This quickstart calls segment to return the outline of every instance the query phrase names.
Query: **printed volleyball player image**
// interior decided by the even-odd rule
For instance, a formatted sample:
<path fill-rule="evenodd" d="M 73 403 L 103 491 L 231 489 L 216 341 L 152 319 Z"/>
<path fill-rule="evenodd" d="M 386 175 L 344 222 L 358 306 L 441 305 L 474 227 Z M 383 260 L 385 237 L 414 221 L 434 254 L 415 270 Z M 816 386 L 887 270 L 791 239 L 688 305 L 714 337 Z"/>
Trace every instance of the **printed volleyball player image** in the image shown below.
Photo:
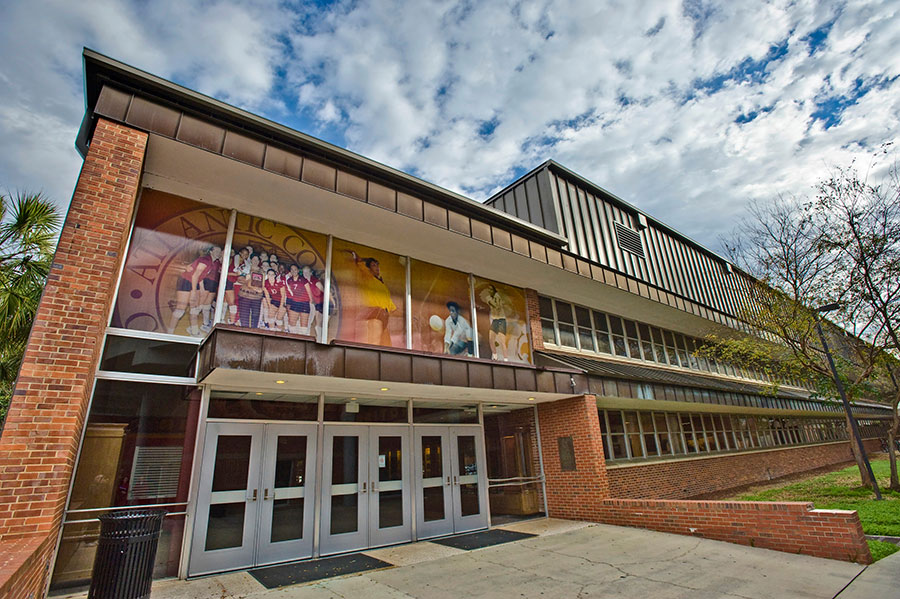
<path fill-rule="evenodd" d="M 392 300 L 390 291 L 384 282 L 381 274 L 379 261 L 372 257 L 362 258 L 354 250 L 343 250 L 355 266 L 355 288 L 359 298 L 359 303 L 357 307 L 357 324 L 360 329 L 357 334 L 357 340 L 374 345 L 391 346 L 392 342 L 388 328 L 390 314 L 397 310 L 396 306 Z"/>
<path fill-rule="evenodd" d="M 473 355 L 474 351 L 472 336 L 472 329 L 469 323 L 460 313 L 460 307 L 458 303 L 454 301 L 449 301 L 446 305 L 449 315 L 444 322 L 444 353 L 452 355 Z"/>
<path fill-rule="evenodd" d="M 314 331 L 317 336 L 321 333 L 321 324 L 323 319 L 324 297 L 324 285 L 320 277 L 311 266 L 304 266 L 302 270 L 303 277 L 307 282 L 307 292 L 310 299 L 310 312 L 309 321 L 306 328 L 308 334 L 313 334 Z"/>
<path fill-rule="evenodd" d="M 491 352 L 491 359 L 509 361 L 508 339 L 509 321 L 515 318 L 515 312 L 509 299 L 490 283 L 480 294 L 480 299 L 489 307 L 490 328 L 489 337 Z"/>
<path fill-rule="evenodd" d="M 270 267 L 267 271 L 264 286 L 263 319 L 265 328 L 272 330 L 282 330 L 281 324 L 286 312 L 286 304 L 284 300 L 285 294 L 285 282 L 279 277 L 274 269 Z"/>
<path fill-rule="evenodd" d="M 260 267 L 260 256 L 254 253 L 250 257 L 248 270 L 239 280 L 241 289 L 238 291 L 240 324 L 244 327 L 253 328 L 258 328 L 261 312 L 261 306 L 264 295 L 264 284 L 265 274 Z"/>
<path fill-rule="evenodd" d="M 310 315 L 310 300 L 308 288 L 308 281 L 302 276 L 300 267 L 296 264 L 291 264 L 288 275 L 285 279 L 286 300 L 289 332 L 301 334 L 306 334 Z"/>
<path fill-rule="evenodd" d="M 230 266 L 226 274 L 226 284 L 224 300 L 226 308 L 225 313 L 225 322 L 228 324 L 237 324 L 238 320 L 238 307 L 236 297 L 236 293 L 240 287 L 238 281 L 241 276 L 243 276 L 245 264 L 249 265 L 249 257 L 252 252 L 252 248 L 244 247 L 236 253 L 232 249 L 232 256 L 230 260 Z"/>
<path fill-rule="evenodd" d="M 210 318 L 211 306 L 218 284 L 222 253 L 222 249 L 216 246 L 210 246 L 198 257 L 181 272 L 176 284 L 175 305 L 167 329 L 170 334 L 174 333 L 181 319 L 190 306 L 188 335 L 197 336 L 202 335 L 201 326 L 203 330 L 208 330 L 212 324 Z M 198 318 L 203 314 L 203 322 Z"/>

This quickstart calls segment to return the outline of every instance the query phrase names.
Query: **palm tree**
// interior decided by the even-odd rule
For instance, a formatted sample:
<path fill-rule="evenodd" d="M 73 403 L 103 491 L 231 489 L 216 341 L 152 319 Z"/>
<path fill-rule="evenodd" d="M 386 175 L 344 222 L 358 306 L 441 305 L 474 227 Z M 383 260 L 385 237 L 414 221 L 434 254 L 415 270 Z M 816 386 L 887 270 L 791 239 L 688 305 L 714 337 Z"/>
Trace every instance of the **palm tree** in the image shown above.
<path fill-rule="evenodd" d="M 40 193 L 35 194 L 18 192 L 11 196 L 0 194 L 0 424 L 4 419 L 27 340 L 50 268 L 62 218 L 56 205 Z"/>

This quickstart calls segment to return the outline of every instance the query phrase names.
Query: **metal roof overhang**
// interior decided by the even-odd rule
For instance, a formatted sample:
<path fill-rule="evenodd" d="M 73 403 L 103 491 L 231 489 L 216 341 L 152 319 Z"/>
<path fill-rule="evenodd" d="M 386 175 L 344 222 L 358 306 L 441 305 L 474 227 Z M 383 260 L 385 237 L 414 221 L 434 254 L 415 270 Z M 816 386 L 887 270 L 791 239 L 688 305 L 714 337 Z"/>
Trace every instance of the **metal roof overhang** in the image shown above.
<path fill-rule="evenodd" d="M 384 397 L 407 397 L 448 401 L 530 404 L 553 401 L 587 393 L 587 377 L 579 370 L 563 367 L 544 367 L 429 354 L 402 349 L 394 349 L 338 342 L 323 345 L 305 336 L 247 330 L 227 325 L 217 325 L 201 345 L 198 378 L 201 382 L 223 388 L 262 391 L 345 394 Z"/>
<path fill-rule="evenodd" d="M 621 362 L 599 358 L 577 356 L 561 352 L 539 351 L 535 354 L 544 365 L 549 360 L 562 366 L 576 368 L 587 375 L 608 378 L 625 379 L 631 381 L 664 384 L 728 392 L 771 396 L 771 390 L 763 385 L 725 380 L 692 373 L 684 373 L 638 365 L 626 364 Z M 808 399 L 808 395 L 802 392 L 780 387 L 777 397 L 792 399 Z"/>
<path fill-rule="evenodd" d="M 81 154 L 85 156 L 95 121 L 94 110 L 104 86 L 108 85 L 143 96 L 206 120 L 262 140 L 274 142 L 284 147 L 301 151 L 419 196 L 429 201 L 461 212 L 555 247 L 563 247 L 569 242 L 563 236 L 451 191 L 365 157 L 171 82 L 91 50 L 83 48 L 85 104 L 85 115 L 76 140 L 76 146 Z"/>

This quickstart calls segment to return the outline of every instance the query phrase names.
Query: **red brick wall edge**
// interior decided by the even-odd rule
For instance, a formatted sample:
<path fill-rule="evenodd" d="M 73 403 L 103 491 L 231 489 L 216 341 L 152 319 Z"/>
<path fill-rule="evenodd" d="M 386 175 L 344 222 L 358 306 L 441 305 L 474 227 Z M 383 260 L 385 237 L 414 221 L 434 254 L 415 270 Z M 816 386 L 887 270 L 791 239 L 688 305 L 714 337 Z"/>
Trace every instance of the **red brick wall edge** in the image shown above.
<path fill-rule="evenodd" d="M 787 502 L 778 503 L 762 502 L 738 502 L 611 499 L 603 501 L 592 521 L 608 524 L 644 528 L 662 532 L 692 536 L 787 552 L 866 564 L 871 563 L 872 559 L 857 512 L 841 510 L 816 510 L 811 503 Z"/>

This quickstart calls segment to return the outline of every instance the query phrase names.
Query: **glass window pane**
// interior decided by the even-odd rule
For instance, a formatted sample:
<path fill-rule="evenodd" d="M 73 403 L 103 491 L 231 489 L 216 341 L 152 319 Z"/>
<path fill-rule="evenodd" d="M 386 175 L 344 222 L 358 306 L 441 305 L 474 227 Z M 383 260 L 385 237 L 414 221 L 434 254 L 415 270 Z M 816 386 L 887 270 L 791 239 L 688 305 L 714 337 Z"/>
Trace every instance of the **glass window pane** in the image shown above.
<path fill-rule="evenodd" d="M 301 487 L 305 485 L 304 477 L 306 470 L 307 436 L 299 436 L 279 435 L 277 439 L 274 488 Z"/>
<path fill-rule="evenodd" d="M 542 337 L 545 343 L 557 344 L 555 333 L 554 323 L 552 320 L 541 319 Z"/>
<path fill-rule="evenodd" d="M 593 316 L 594 328 L 599 331 L 608 331 L 606 316 L 603 312 L 593 311 Z"/>
<path fill-rule="evenodd" d="M 240 547 L 243 541 L 245 506 L 244 502 L 237 503 L 215 504 L 209 506 L 209 512 L 207 528 L 207 536 L 205 542 L 205 550 L 209 551 L 236 547 Z"/>
<path fill-rule="evenodd" d="M 240 490 L 247 490 L 251 442 L 252 438 L 248 435 L 219 435 L 217 441 L 212 488 L 212 492 Z"/>
<path fill-rule="evenodd" d="M 581 345 L 581 349 L 587 351 L 594 351 L 594 346 L 592 333 L 590 328 L 579 328 L 579 340 Z"/>
<path fill-rule="evenodd" d="M 562 323 L 574 324 L 572 307 L 570 304 L 556 300 L 557 320 Z"/>
<path fill-rule="evenodd" d="M 577 325 L 581 327 L 591 327 L 591 322 L 589 310 L 583 307 L 577 306 L 575 308 L 575 313 L 577 321 Z"/>
<path fill-rule="evenodd" d="M 185 377 L 193 377 L 198 345 L 116 336 L 107 336 L 99 370 Z"/>
<path fill-rule="evenodd" d="M 618 335 L 624 335 L 624 332 L 622 322 L 620 318 L 615 316 L 610 315 L 609 317 L 610 329 L 613 334 Z"/>
<path fill-rule="evenodd" d="M 576 347 L 575 334 L 574 327 L 566 324 L 559 324 L 558 328 L 559 330 L 559 343 L 561 346 L 572 347 Z"/>
<path fill-rule="evenodd" d="M 539 296 L 539 304 L 540 316 L 543 318 L 553 319 L 552 301 L 550 298 Z"/>

